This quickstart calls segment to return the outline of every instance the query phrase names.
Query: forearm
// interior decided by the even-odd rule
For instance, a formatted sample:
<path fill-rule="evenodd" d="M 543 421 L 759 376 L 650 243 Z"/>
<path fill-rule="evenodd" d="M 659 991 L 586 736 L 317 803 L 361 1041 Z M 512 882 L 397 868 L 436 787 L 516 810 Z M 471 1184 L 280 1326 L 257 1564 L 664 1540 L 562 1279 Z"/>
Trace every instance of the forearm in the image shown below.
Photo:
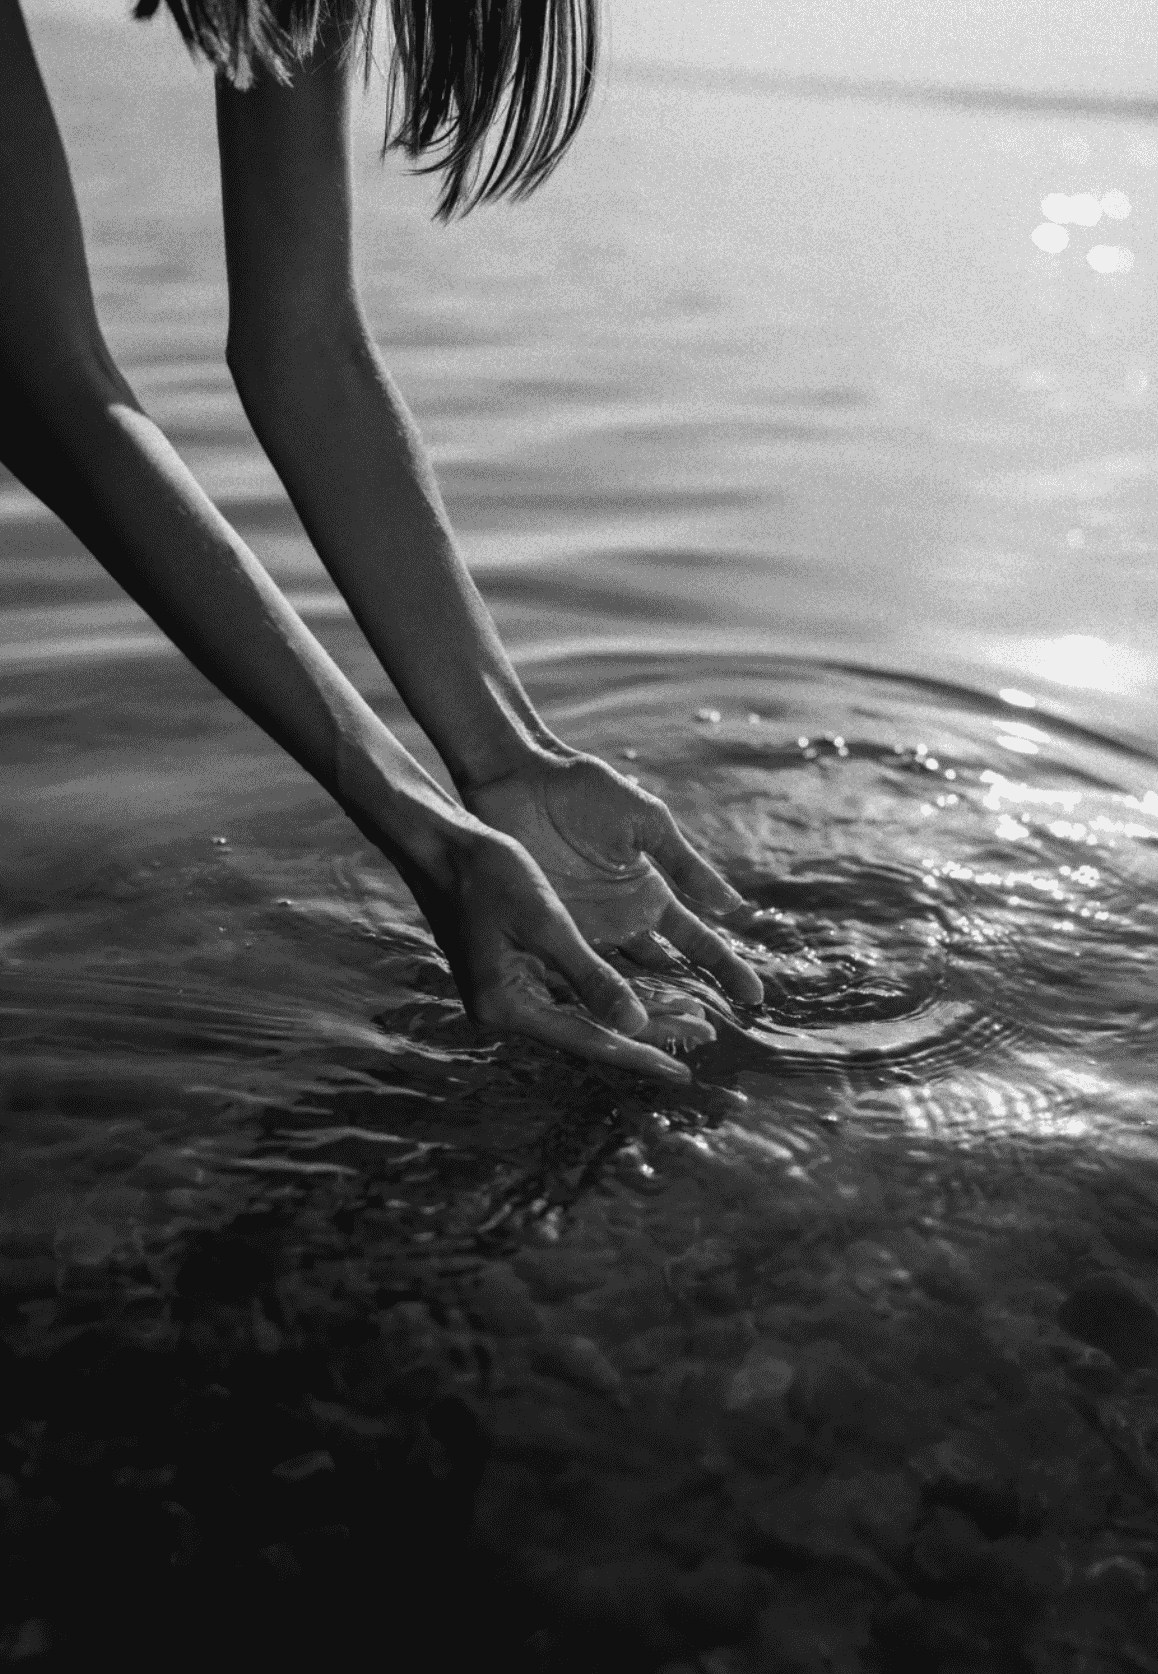
<path fill-rule="evenodd" d="M 442 864 L 448 843 L 468 827 L 468 817 L 400 746 L 294 612 L 255 557 L 210 502 L 156 426 L 144 414 L 121 379 L 63 367 L 35 391 L 0 391 L 0 458 L 59 515 L 200 670 L 293 755 L 392 858 L 417 892 Z"/>
<path fill-rule="evenodd" d="M 536 714 L 502 645 L 492 618 L 458 550 L 423 442 L 369 335 L 355 324 L 341 336 L 299 343 L 286 353 L 263 352 L 257 364 L 237 367 L 238 384 L 255 430 L 284 482 L 315 547 L 408 706 L 433 741 L 462 794 L 517 767 L 538 749 L 557 753 L 564 748 Z"/>

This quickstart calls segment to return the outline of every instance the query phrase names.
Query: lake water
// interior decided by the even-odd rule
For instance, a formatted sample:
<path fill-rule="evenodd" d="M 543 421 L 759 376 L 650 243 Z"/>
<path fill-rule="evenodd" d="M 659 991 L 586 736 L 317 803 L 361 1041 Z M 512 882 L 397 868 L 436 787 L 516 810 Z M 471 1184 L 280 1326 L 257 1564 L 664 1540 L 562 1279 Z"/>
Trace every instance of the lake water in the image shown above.
<path fill-rule="evenodd" d="M 48 514 L 0 477 L 0 968 L 6 1509 L 13 1589 L 4 1654 L 67 1658 L 106 1640 L 126 1655 L 178 1621 L 195 1666 L 240 1598 L 257 1650 L 341 1645 L 341 1622 L 398 1616 L 434 1574 L 469 1617 L 419 1608 L 427 1667 L 485 1643 L 513 1668 L 779 1674 L 1158 1669 L 1158 1129 L 1154 1101 L 1158 928 L 1157 131 L 1090 113 L 810 98 L 623 68 L 560 174 L 531 204 L 435 228 L 429 189 L 376 160 L 380 100 L 358 113 L 359 220 L 366 302 L 387 359 L 429 438 L 456 528 L 528 685 L 557 731 L 639 774 L 760 910 L 747 942 L 768 989 L 763 1014 L 693 1055 L 694 1085 L 678 1095 L 518 1044 L 481 1044 L 402 885 L 309 781 L 188 667 Z M 35 35 L 71 154 L 106 335 L 142 400 L 322 638 L 406 740 L 430 760 L 321 570 L 246 424 L 223 361 L 226 308 L 210 90 L 164 29 L 41 20 Z M 1080 193 L 1060 243 L 1041 200 Z"/>

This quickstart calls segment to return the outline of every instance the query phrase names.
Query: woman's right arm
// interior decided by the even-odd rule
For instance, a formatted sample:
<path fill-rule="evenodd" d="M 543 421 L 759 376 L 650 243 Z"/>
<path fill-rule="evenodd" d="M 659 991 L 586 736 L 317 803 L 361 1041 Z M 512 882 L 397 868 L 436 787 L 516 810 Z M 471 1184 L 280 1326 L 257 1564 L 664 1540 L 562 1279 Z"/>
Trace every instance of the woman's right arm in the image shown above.
<path fill-rule="evenodd" d="M 628 1038 L 646 1026 L 646 1013 L 623 979 L 589 949 L 538 867 L 517 843 L 486 828 L 449 796 L 402 747 L 329 657 L 142 409 L 104 346 L 94 309 L 79 219 L 63 149 L 16 0 L 0 0 L 0 369 L 0 459 L 60 517 L 204 674 L 291 753 L 331 794 L 400 871 L 430 922 L 475 1020 L 630 1069 L 685 1080 L 687 1069 L 651 1046 Z M 600 1022 L 553 1002 L 541 979 L 544 965 L 559 972 Z"/>

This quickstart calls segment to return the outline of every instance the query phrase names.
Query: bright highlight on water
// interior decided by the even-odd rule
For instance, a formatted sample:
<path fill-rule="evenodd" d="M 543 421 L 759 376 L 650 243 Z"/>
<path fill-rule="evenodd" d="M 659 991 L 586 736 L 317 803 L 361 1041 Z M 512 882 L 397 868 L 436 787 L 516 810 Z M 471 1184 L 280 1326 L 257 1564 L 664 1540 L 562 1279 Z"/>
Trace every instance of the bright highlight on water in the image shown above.
<path fill-rule="evenodd" d="M 401 882 L 306 777 L 215 695 L 28 495 L 0 484 L 0 1093 L 1 1489 L 13 1564 L 0 1655 L 37 1664 L 58 1635 L 129 1634 L 154 1603 L 166 1639 L 209 1632 L 225 1660 L 233 1602 L 261 1621 L 255 1668 L 322 1611 L 317 1667 L 356 1665 L 332 1646 L 367 1607 L 384 1637 L 435 1581 L 420 1668 L 452 1616 L 497 1666 L 546 1673 L 1138 1673 L 1158 1642 L 1158 1137 L 1154 1106 L 1158 935 L 1158 454 L 1152 360 L 1158 151 L 1143 124 L 1100 116 L 812 99 L 622 76 L 549 193 L 514 212 L 432 229 L 426 189 L 377 163 L 378 111 L 359 117 L 356 183 L 367 305 L 386 358 L 429 437 L 454 521 L 525 680 L 552 726 L 656 791 L 750 903 L 726 927 L 761 974 L 766 1001 L 747 1010 L 687 961 L 634 978 L 649 999 L 699 1006 L 705 1026 L 687 1088 L 670 1089 L 473 1029 L 442 957 Z M 226 316 L 209 90 L 154 31 L 72 38 L 43 27 L 44 68 L 61 105 L 109 337 L 149 408 L 304 616 L 392 724 L 406 721 L 251 436 L 222 358 Z"/>

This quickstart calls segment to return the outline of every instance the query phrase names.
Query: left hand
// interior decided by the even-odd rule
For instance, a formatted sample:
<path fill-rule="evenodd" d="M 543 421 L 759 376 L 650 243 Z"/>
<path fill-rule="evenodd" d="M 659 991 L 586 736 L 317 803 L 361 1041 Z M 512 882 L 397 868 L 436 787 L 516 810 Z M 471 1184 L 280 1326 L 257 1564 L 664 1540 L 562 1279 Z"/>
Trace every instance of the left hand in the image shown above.
<path fill-rule="evenodd" d="M 518 839 L 539 864 L 587 942 L 596 949 L 616 949 L 649 971 L 671 973 L 684 967 L 677 954 L 712 973 L 727 994 L 743 1004 L 758 1004 L 764 997 L 760 977 L 719 934 L 679 900 L 667 881 L 697 910 L 718 915 L 741 907 L 744 899 L 691 847 L 664 803 L 595 757 L 579 754 L 567 757 L 542 756 L 467 795 L 469 809 L 486 823 Z"/>

